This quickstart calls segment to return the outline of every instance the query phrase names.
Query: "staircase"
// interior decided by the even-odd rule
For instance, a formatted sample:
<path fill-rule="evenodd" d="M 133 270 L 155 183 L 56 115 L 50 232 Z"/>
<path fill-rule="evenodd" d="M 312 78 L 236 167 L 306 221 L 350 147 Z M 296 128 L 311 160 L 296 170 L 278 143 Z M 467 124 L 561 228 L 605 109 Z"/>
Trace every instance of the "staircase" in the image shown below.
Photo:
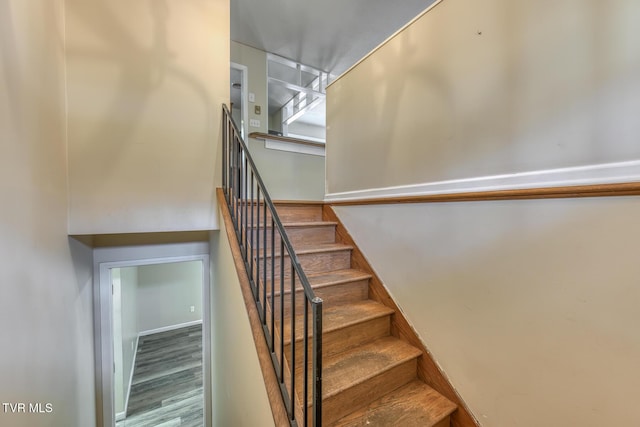
<path fill-rule="evenodd" d="M 439 427 L 450 426 L 450 415 L 457 409 L 455 405 L 419 379 L 417 373 L 418 359 L 424 357 L 421 350 L 394 336 L 391 332 L 391 320 L 394 310 L 369 298 L 369 284 L 372 273 L 351 268 L 352 246 L 336 241 L 336 222 L 323 220 L 322 204 L 310 203 L 276 203 L 277 211 L 312 287 L 317 296 L 323 299 L 323 314 L 322 357 L 323 363 L 322 418 L 324 426 L 402 426 Z M 291 297 L 279 298 L 282 291 L 267 281 L 268 303 L 274 295 L 272 310 L 284 313 L 283 343 L 288 363 L 291 346 L 295 346 L 297 354 L 303 351 L 303 289 L 296 285 L 296 308 L 292 310 Z M 296 357 L 296 382 L 301 383 L 300 377 L 304 375 L 302 357 Z M 270 257 L 270 251 L 253 251 L 254 261 L 261 262 Z M 291 296 L 291 280 L 288 276 L 284 285 L 284 296 Z M 291 315 L 295 313 L 295 334 L 291 334 Z M 304 397 L 298 388 L 297 402 L 303 406 Z M 273 262 L 274 268 L 278 268 L 279 262 Z"/>

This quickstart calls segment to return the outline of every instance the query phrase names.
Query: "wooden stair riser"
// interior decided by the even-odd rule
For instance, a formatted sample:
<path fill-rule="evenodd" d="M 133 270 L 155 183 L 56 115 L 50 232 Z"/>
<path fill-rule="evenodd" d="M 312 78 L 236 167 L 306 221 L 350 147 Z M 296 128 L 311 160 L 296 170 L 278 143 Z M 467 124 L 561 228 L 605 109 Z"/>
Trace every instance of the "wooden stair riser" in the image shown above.
<path fill-rule="evenodd" d="M 277 204 L 276 208 L 279 217 L 282 223 L 291 222 L 297 222 L 322 221 L 322 205 L 290 205 L 286 204 L 282 205 Z M 264 206 L 262 203 L 258 204 L 255 201 L 253 204 L 249 203 L 247 207 L 247 214 L 250 218 L 253 208 L 253 216 L 255 221 L 257 221 L 259 211 L 260 220 L 264 223 Z M 266 223 L 271 224 L 271 214 L 268 208 L 267 209 Z"/>
<path fill-rule="evenodd" d="M 305 274 L 311 274 L 323 272 L 331 270 L 340 270 L 350 268 L 350 259 L 351 251 L 347 249 L 341 249 L 324 252 L 298 254 L 298 258 Z M 291 277 L 291 264 L 289 255 L 285 255 L 284 260 L 284 277 L 287 278 Z M 275 256 L 274 270 L 276 281 L 280 279 L 280 268 L 281 258 L 279 254 Z M 271 255 L 267 256 L 267 275 L 268 281 L 271 276 Z M 261 270 L 263 267 L 262 258 L 260 258 L 261 266 Z M 299 283 L 299 278 L 296 276 L 296 283 Z"/>
<path fill-rule="evenodd" d="M 323 333 L 322 340 L 322 354 L 324 359 L 371 342 L 390 334 L 390 316 L 385 316 L 379 318 L 371 319 L 358 324 L 349 326 L 332 331 Z M 296 368 L 301 369 L 303 361 L 302 355 L 304 350 L 304 343 L 302 339 L 298 338 L 295 343 L 296 347 Z M 285 355 L 288 361 L 291 365 L 291 343 L 285 344 Z M 311 334 L 309 334 L 308 343 L 309 354 L 311 354 L 312 346 Z M 311 332 L 311 324 L 309 329 Z"/>
<path fill-rule="evenodd" d="M 363 279 L 350 281 L 348 282 L 315 287 L 314 292 L 316 296 L 322 299 L 325 307 L 329 305 L 333 306 L 341 304 L 347 304 L 368 299 L 368 277 Z M 258 290 L 259 292 L 258 298 L 262 305 L 264 305 L 266 295 L 266 303 L 269 307 L 273 307 L 278 320 L 281 316 L 281 306 L 284 306 L 284 315 L 287 320 L 291 314 L 292 296 L 290 291 L 291 281 L 288 277 L 282 282 L 284 293 L 281 293 L 281 288 L 280 284 L 277 280 L 275 292 L 272 299 L 271 277 L 269 268 L 268 272 L 265 291 L 264 286 L 264 265 L 260 264 L 260 272 L 254 267 L 254 281 L 259 272 L 260 278 L 256 282 L 259 286 Z M 304 305 L 307 301 L 303 289 L 298 284 L 295 297 L 296 311 L 297 315 L 303 313 Z M 299 279 L 295 283 L 300 284 Z"/>
<path fill-rule="evenodd" d="M 315 244 L 335 243 L 335 225 L 331 224 L 326 225 L 300 226 L 285 227 L 290 241 L 295 249 Z M 247 235 L 249 240 L 249 245 L 255 248 L 259 248 L 261 254 L 266 246 L 269 256 L 272 245 L 272 238 L 271 233 L 272 229 L 269 225 L 266 230 L 266 245 L 264 236 L 265 230 L 263 227 L 250 229 Z M 280 252 L 280 233 L 276 230 L 273 237 L 273 241 L 276 251 Z M 253 253 L 258 252 L 254 249 Z"/>
<path fill-rule="evenodd" d="M 323 425 L 330 425 L 349 413 L 366 406 L 370 402 L 377 399 L 390 392 L 406 384 L 416 378 L 416 372 L 417 364 L 416 359 L 412 359 L 385 371 L 379 374 L 330 397 L 323 399 L 322 415 L 323 419 Z"/>
<path fill-rule="evenodd" d="M 323 304 L 328 305 L 347 304 L 352 302 L 364 300 L 368 298 L 368 279 L 361 280 L 323 287 L 314 288 L 315 295 L 323 300 Z M 305 298 L 303 290 L 299 288 L 296 292 L 295 300 L 296 304 L 296 313 L 301 313 L 304 308 L 304 304 Z M 286 289 L 284 295 L 284 308 L 285 316 L 290 316 L 292 304 L 290 291 Z M 275 310 L 279 311 L 281 305 L 280 290 L 276 289 L 274 304 Z M 290 287 L 290 281 L 284 285 Z M 277 282 L 276 286 L 280 285 Z"/>

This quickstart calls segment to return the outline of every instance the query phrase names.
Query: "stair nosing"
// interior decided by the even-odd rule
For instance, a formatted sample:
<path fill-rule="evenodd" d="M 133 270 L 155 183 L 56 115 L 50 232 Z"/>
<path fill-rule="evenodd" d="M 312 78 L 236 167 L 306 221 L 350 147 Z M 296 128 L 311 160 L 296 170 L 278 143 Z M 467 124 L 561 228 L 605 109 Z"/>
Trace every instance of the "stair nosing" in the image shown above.
<path fill-rule="evenodd" d="M 300 228 L 307 227 L 311 228 L 320 227 L 330 227 L 339 225 L 334 221 L 298 221 L 294 222 L 283 222 L 282 224 L 285 228 L 289 227 L 290 228 Z M 261 229 L 265 228 L 270 229 L 273 227 L 269 224 L 265 225 L 262 222 L 260 227 Z M 257 229 L 259 225 L 248 225 L 247 228 L 252 229 Z"/>
<path fill-rule="evenodd" d="M 332 243 L 330 244 L 319 244 L 312 246 L 294 249 L 296 255 L 304 255 L 322 253 L 340 252 L 347 251 L 353 251 L 354 247 L 350 245 L 336 244 Z M 277 258 L 281 257 L 281 253 L 278 252 L 273 254 L 267 254 L 266 257 L 270 258 L 273 256 Z M 258 259 L 262 259 L 266 256 L 262 253 L 258 255 Z M 287 252 L 284 257 L 288 257 L 290 256 Z M 322 245 L 327 245 L 327 247 L 322 247 Z"/>
<path fill-rule="evenodd" d="M 307 275 L 312 289 L 322 289 L 334 286 L 336 286 L 352 282 L 356 282 L 362 280 L 369 280 L 373 277 L 371 274 L 355 269 L 344 269 L 340 270 L 328 270 L 331 271 L 343 271 L 352 270 L 360 272 L 357 276 L 348 278 L 346 277 L 341 279 L 313 284 L 311 284 L 313 278 L 328 273 L 316 273 Z M 300 292 L 304 291 L 304 287 L 296 285 L 296 292 Z M 288 295 L 291 293 L 291 289 L 284 289 L 284 295 Z M 276 290 L 274 293 L 274 297 L 280 297 L 280 290 Z M 270 279 L 266 282 L 270 283 Z"/>

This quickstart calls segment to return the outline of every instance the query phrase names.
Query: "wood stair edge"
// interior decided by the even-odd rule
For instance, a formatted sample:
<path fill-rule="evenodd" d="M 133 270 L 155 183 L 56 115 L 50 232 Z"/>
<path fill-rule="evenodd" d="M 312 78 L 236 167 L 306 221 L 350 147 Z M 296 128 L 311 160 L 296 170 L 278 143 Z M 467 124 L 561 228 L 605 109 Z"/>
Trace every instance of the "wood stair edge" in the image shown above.
<path fill-rule="evenodd" d="M 332 244 L 318 244 L 313 246 L 294 249 L 296 255 L 307 255 L 325 253 L 345 251 L 351 251 L 355 248 L 350 245 Z M 257 257 L 258 259 L 262 259 L 265 257 L 264 253 L 260 253 Z M 278 251 L 273 254 L 274 257 L 279 258 L 281 255 Z M 271 259 L 272 255 L 271 254 L 267 254 L 266 257 Z M 285 253 L 284 257 L 289 257 L 289 253 Z"/>
<path fill-rule="evenodd" d="M 340 279 L 317 283 L 312 283 L 314 278 L 324 275 L 326 273 L 315 273 L 307 275 L 312 289 L 322 289 L 334 286 L 337 286 L 362 280 L 368 280 L 372 277 L 369 273 L 361 272 L 360 274 L 349 277 L 345 277 Z M 296 292 L 301 292 L 305 289 L 301 286 L 296 286 Z M 291 288 L 283 290 L 285 295 L 290 295 Z M 279 297 L 281 292 L 277 289 L 274 293 L 274 297 Z M 270 284 L 270 280 L 267 280 L 268 284 Z M 343 270 L 334 270 L 337 271 L 345 271 Z"/>
<path fill-rule="evenodd" d="M 300 222 L 282 222 L 282 225 L 286 228 L 301 228 L 306 227 L 313 228 L 326 227 L 337 226 L 337 222 L 333 221 L 302 221 Z M 271 224 L 267 224 L 266 227 L 261 221 L 260 226 L 261 229 L 265 228 L 270 229 L 272 228 Z M 252 229 L 258 229 L 258 224 L 253 225 L 247 225 L 247 228 Z"/>
<path fill-rule="evenodd" d="M 383 317 L 392 315 L 395 311 L 381 304 L 377 304 L 380 306 L 375 312 L 368 312 L 347 321 L 328 328 L 323 328 L 323 333 L 329 333 L 354 326 Z M 301 337 L 296 336 L 295 341 L 297 343 L 304 340 L 304 335 L 299 336 Z M 284 340 L 284 345 L 291 345 L 291 337 Z M 304 319 L 304 314 L 297 314 L 296 319 Z M 323 318 L 323 323 L 326 323 L 326 318 Z M 310 333 L 307 337 L 311 337 Z M 297 320 L 296 325 L 299 323 Z"/>

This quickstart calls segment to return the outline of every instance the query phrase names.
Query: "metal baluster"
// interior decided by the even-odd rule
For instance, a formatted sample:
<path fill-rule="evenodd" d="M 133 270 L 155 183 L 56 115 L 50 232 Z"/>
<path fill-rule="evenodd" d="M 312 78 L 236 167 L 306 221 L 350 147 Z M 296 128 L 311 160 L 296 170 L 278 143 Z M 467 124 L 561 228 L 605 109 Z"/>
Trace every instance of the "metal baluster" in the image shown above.
<path fill-rule="evenodd" d="M 222 173 L 222 181 L 223 179 L 222 186 L 225 193 L 226 198 L 227 180 L 226 172 L 227 170 L 227 165 L 226 161 L 227 153 L 227 146 L 226 148 L 227 143 L 228 121 L 228 117 L 226 113 L 223 108 L 224 122 L 222 128 L 223 133 L 222 156 L 222 164 L 223 168 Z"/>
<path fill-rule="evenodd" d="M 281 234 L 280 236 L 281 241 L 280 248 L 280 305 L 280 356 L 281 354 L 280 363 L 280 374 L 281 382 L 285 383 L 284 382 L 284 357 L 285 359 L 284 350 L 284 324 L 285 320 L 284 315 L 284 252 L 284 240 Z"/>
<path fill-rule="evenodd" d="M 304 324 L 303 333 L 304 331 L 303 340 L 304 351 L 303 362 L 303 406 L 303 412 L 304 420 L 303 425 L 307 427 L 308 421 L 308 354 L 308 304 L 305 296 L 304 305 Z"/>
<path fill-rule="evenodd" d="M 312 301 L 313 329 L 312 355 L 313 359 L 313 376 L 314 380 L 313 399 L 313 404 L 314 416 L 313 427 L 322 427 L 322 362 L 322 300 L 316 296 Z"/>
<path fill-rule="evenodd" d="M 265 248 L 264 252 L 263 261 L 263 298 L 264 306 L 262 322 L 266 327 L 267 321 L 266 311 L 267 303 L 267 259 L 266 255 L 267 235 L 267 210 L 266 199 L 263 208 L 263 216 L 264 220 L 263 235 L 263 240 Z"/>
<path fill-rule="evenodd" d="M 254 201 L 254 175 L 252 170 L 251 172 L 251 185 L 250 189 L 251 197 L 251 222 L 250 233 L 251 255 L 249 265 L 249 273 L 251 278 L 253 277 L 254 263 L 254 256 L 253 254 L 256 250 L 256 246 L 254 246 L 254 211 L 253 207 Z M 259 194 L 258 197 L 259 200 Z"/>
<path fill-rule="evenodd" d="M 244 205 L 244 233 L 245 255 L 245 261 L 248 261 L 248 238 L 247 234 L 248 222 L 248 205 L 247 194 L 248 176 L 247 157 L 245 153 L 243 153 L 244 165 L 244 180 L 243 185 L 244 193 L 243 191 Z"/>
<path fill-rule="evenodd" d="M 290 334 L 291 342 L 291 381 L 291 397 L 290 395 L 292 409 L 291 420 L 294 420 L 295 416 L 293 408 L 295 408 L 295 369 L 296 365 L 295 354 L 295 306 L 295 270 L 293 260 L 293 254 L 289 254 L 291 261 L 291 336 Z"/>
<path fill-rule="evenodd" d="M 275 271 L 275 226 L 274 221 L 272 215 L 271 226 L 271 351 L 275 352 L 275 311 Z"/>
<path fill-rule="evenodd" d="M 259 282 L 260 278 L 260 254 L 259 250 L 258 251 L 256 263 L 256 273 L 255 280 L 257 284 L 257 288 L 255 297 L 257 302 L 259 301 L 260 291 L 260 286 Z M 257 190 L 258 196 L 258 206 L 256 207 L 257 211 L 257 220 L 258 222 L 256 231 L 257 237 L 257 245 L 258 249 L 260 248 L 260 211 L 259 207 L 260 199 L 260 189 L 259 186 Z M 260 315 L 260 309 L 259 312 Z"/>
<path fill-rule="evenodd" d="M 240 238 L 240 245 L 241 243 L 241 238 L 242 234 L 241 229 L 240 215 L 241 207 L 239 202 L 240 198 L 240 147 L 240 142 L 236 140 L 234 134 L 234 146 L 236 151 L 235 154 L 236 169 L 234 173 L 234 179 L 236 182 L 235 189 L 234 200 L 236 208 L 236 217 L 235 221 L 237 234 Z"/>

